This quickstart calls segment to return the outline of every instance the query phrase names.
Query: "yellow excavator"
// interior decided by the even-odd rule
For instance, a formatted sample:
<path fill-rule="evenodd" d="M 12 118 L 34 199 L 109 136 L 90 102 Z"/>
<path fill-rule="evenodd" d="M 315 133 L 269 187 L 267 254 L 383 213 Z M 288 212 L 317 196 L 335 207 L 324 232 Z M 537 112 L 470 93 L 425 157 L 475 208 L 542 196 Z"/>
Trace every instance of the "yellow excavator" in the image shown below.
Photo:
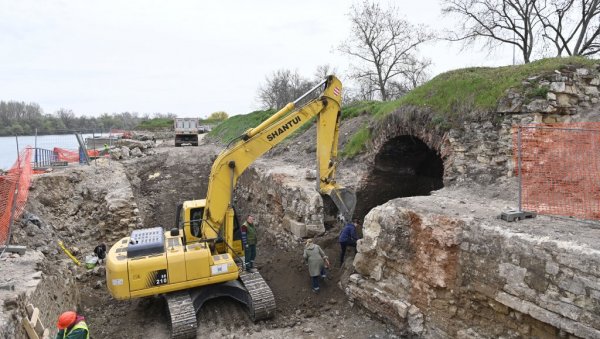
<path fill-rule="evenodd" d="M 335 178 L 337 158 L 338 131 L 341 115 L 342 83 L 334 76 L 328 76 L 325 80 L 254 128 L 247 130 L 244 134 L 232 141 L 228 147 L 218 155 L 211 169 L 206 199 L 187 201 L 178 206 L 176 228 L 165 231 L 160 227 L 134 230 L 131 235 L 120 240 L 113 245 L 107 255 L 106 268 L 107 287 L 115 299 L 127 299 L 157 295 L 162 295 L 166 298 L 171 322 L 171 338 L 187 338 L 196 336 L 197 328 L 196 314 L 204 302 L 215 297 L 228 296 L 246 305 L 251 319 L 255 321 L 272 317 L 275 311 L 275 300 L 272 292 L 259 273 L 244 270 L 243 250 L 240 238 L 239 223 L 235 214 L 233 202 L 233 191 L 238 178 L 251 163 L 315 117 L 317 126 L 317 191 L 330 198 L 337 208 L 338 217 L 351 219 L 356 201 L 354 192 L 337 184 Z M 297 104 L 318 92 L 319 96 L 296 109 Z"/>

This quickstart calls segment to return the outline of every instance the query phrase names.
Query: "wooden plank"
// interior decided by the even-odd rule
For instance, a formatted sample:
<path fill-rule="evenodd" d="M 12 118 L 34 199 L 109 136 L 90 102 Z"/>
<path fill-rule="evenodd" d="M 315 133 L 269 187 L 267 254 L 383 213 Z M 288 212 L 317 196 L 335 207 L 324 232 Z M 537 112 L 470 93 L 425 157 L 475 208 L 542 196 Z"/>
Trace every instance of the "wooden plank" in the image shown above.
<path fill-rule="evenodd" d="M 29 338 L 30 339 L 40 339 L 38 334 L 35 331 L 29 320 L 30 319 L 23 319 L 22 322 L 25 329 Z"/>
<path fill-rule="evenodd" d="M 0 245 L 0 252 L 4 251 L 6 247 L 6 252 L 17 253 L 20 255 L 21 255 L 25 254 L 26 250 L 26 246 L 13 245 L 3 246 L 5 245 Z"/>

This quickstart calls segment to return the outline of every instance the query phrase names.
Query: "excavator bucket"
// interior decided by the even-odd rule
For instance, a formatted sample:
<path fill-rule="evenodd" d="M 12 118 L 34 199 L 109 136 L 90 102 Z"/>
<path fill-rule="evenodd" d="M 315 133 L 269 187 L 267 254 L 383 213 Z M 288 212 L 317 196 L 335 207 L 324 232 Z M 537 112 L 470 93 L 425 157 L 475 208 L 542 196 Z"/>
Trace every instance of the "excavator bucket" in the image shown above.
<path fill-rule="evenodd" d="M 343 218 L 345 222 L 351 220 L 356 204 L 356 196 L 355 192 L 347 188 L 333 188 L 328 194 L 338 209 L 339 213 Z"/>

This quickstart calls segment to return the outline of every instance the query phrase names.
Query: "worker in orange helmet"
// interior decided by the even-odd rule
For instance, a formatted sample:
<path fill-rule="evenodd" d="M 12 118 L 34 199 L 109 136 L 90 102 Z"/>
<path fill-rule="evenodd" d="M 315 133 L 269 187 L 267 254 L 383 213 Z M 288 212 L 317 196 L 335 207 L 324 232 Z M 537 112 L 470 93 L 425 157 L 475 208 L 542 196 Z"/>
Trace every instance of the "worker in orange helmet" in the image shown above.
<path fill-rule="evenodd" d="M 73 311 L 68 311 L 61 314 L 58 319 L 57 326 L 59 331 L 55 339 L 89 339 L 89 331 L 84 317 L 80 315 Z"/>

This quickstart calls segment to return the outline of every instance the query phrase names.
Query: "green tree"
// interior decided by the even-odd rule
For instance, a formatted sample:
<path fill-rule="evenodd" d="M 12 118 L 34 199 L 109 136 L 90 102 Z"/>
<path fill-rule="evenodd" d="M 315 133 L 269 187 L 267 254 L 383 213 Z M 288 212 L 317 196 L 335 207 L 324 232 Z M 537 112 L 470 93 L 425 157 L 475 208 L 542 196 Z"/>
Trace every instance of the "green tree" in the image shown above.
<path fill-rule="evenodd" d="M 217 111 L 219 112 L 214 112 L 209 115 L 208 120 L 221 121 L 227 120 L 229 117 L 227 113 L 223 111 Z"/>

